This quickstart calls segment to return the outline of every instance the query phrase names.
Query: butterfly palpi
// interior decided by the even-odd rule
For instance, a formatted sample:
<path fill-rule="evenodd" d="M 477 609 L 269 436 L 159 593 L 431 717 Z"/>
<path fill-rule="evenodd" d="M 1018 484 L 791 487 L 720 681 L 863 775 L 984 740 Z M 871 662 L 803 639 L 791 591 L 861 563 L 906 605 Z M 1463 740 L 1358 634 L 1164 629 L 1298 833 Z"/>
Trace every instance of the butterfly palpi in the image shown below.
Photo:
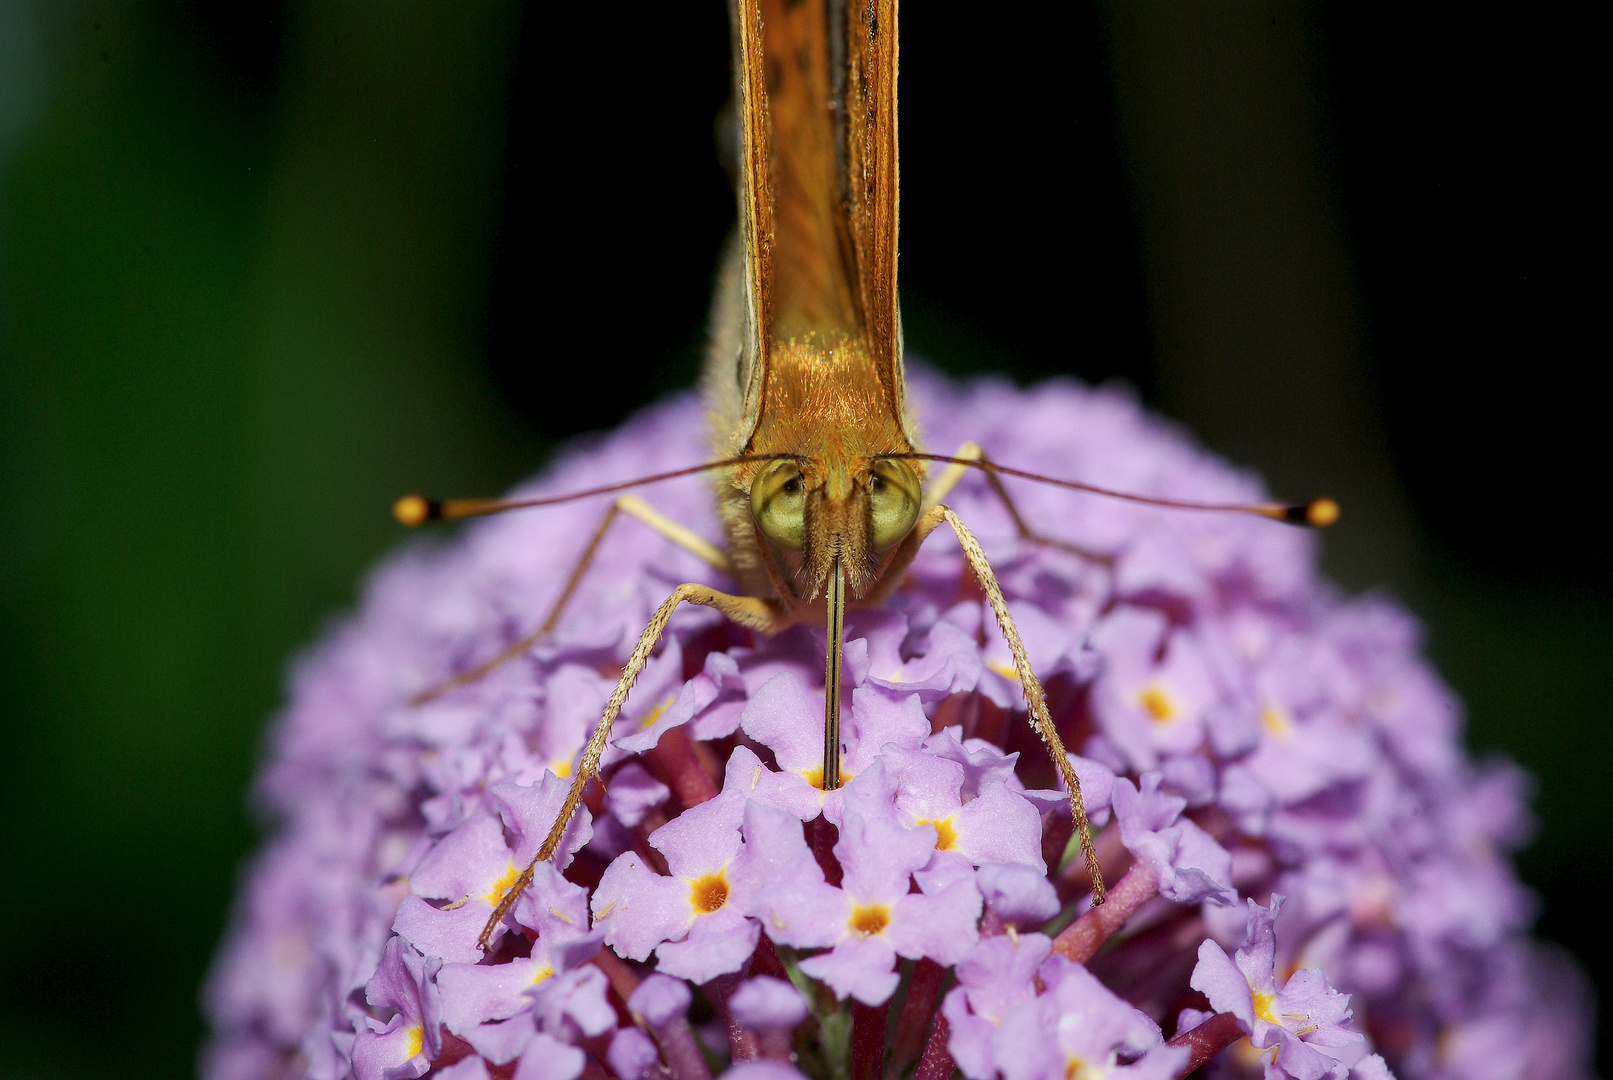
<path fill-rule="evenodd" d="M 739 155 L 739 228 L 720 279 L 703 384 L 712 420 L 714 461 L 564 496 L 539 499 L 432 501 L 408 495 L 394 506 L 398 520 L 410 525 L 622 492 L 627 488 L 709 469 L 717 475 L 717 506 L 727 546 L 721 551 L 631 494 L 618 495 L 543 625 L 487 662 L 426 691 L 421 700 L 465 684 L 526 651 L 553 629 L 611 523 L 624 511 L 716 567 L 738 587 L 732 594 L 694 583 L 677 586 L 645 627 L 583 752 L 563 809 L 535 859 L 505 892 L 480 936 L 483 950 L 541 862 L 550 858 L 597 771 L 614 723 L 675 609 L 685 602 L 713 607 L 734 622 L 767 635 L 808 621 L 827 626 L 822 790 L 841 786 L 840 700 L 843 623 L 846 607 L 880 605 L 898 588 L 927 536 L 945 525 L 954 533 L 1007 641 L 1032 724 L 1064 781 L 1097 904 L 1104 890 L 1077 778 L 990 564 L 971 530 L 943 501 L 969 469 L 982 470 L 1026 541 L 1051 543 L 1026 526 L 1000 479 L 1003 474 L 1156 505 L 1251 513 L 1295 524 L 1330 525 L 1338 510 L 1328 499 L 1305 504 L 1209 505 L 1154 499 L 1028 473 L 992 461 L 972 442 L 944 455 L 924 452 L 907 405 L 897 281 L 897 0 L 737 0 L 732 12 Z"/>

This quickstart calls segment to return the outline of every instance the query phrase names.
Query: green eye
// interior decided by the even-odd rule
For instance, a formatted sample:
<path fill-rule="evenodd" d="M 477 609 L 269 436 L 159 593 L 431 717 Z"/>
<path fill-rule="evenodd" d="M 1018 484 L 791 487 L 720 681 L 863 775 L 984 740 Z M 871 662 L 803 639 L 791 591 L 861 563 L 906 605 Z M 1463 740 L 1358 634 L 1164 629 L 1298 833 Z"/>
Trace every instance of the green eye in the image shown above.
<path fill-rule="evenodd" d="M 805 485 L 798 465 L 794 461 L 780 460 L 767 467 L 758 475 L 751 488 L 750 500 L 753 517 L 763 534 L 775 543 L 789 550 L 804 549 L 804 533 Z"/>
<path fill-rule="evenodd" d="M 870 499 L 872 511 L 872 542 L 875 550 L 883 550 L 901 541 L 913 528 L 919 515 L 921 494 L 918 478 L 909 466 L 899 460 L 881 459 L 874 462 L 869 483 Z"/>

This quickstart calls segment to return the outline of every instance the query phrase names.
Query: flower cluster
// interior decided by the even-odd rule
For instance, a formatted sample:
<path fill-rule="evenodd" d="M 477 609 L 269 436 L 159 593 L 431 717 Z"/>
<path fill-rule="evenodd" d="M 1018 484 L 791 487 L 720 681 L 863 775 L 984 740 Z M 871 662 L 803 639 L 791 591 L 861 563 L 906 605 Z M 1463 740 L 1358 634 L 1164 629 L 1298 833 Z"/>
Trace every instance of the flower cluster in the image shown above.
<path fill-rule="evenodd" d="M 1151 508 L 1023 483 L 1011 488 L 1022 515 L 1059 544 L 1026 541 L 985 478 L 972 476 L 948 498 L 991 557 L 1083 789 L 1110 898 L 1095 908 L 1058 773 L 1029 729 L 1010 654 L 955 542 L 937 533 L 892 601 L 847 614 L 841 789 L 821 790 L 824 629 L 806 626 L 762 639 L 701 608 L 680 609 L 632 694 L 583 808 L 482 952 L 477 936 L 555 822 L 579 755 L 649 614 L 683 580 L 730 586 L 701 561 L 627 519 L 612 527 L 552 634 L 516 660 L 422 703 L 421 692 L 487 660 L 543 622 L 600 521 L 600 504 L 576 503 L 484 521 L 445 546 L 409 548 L 379 571 L 360 612 L 299 664 L 257 796 L 277 830 L 251 869 L 205 996 L 214 1031 L 202 1065 L 210 1080 L 436 1077 L 452 1080 L 898 1078 L 1169 1080 L 1197 1068 L 1267 1080 L 1586 1077 L 1585 989 L 1573 965 L 1526 936 L 1533 909 L 1507 858 L 1527 836 L 1526 779 L 1506 763 L 1475 764 L 1460 750 L 1458 705 L 1418 655 L 1415 622 L 1385 598 L 1344 599 L 1315 577 L 1312 535 L 1261 520 Z M 1198 450 L 1121 393 L 1056 383 L 1027 393 L 989 380 L 960 388 L 917 373 L 912 393 L 934 447 L 975 439 L 1003 463 L 1160 496 L 1222 501 L 1259 499 L 1259 484 Z M 529 492 L 558 493 L 700 460 L 698 404 L 682 398 L 565 457 Z M 646 493 L 668 516 L 712 533 L 709 481 L 688 478 Z"/>

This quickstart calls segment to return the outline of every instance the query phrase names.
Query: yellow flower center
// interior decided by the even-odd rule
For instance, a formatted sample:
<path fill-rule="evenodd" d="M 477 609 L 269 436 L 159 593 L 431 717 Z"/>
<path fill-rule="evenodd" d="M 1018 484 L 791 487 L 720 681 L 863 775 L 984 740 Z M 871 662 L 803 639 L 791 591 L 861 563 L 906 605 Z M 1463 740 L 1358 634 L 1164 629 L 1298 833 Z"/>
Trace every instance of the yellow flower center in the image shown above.
<path fill-rule="evenodd" d="M 408 1061 L 422 1053 L 424 1032 L 423 1026 L 416 1025 L 407 1029 L 408 1041 L 404 1048 L 405 1052 L 403 1060 Z"/>
<path fill-rule="evenodd" d="M 1177 710 L 1175 704 L 1160 686 L 1153 685 L 1143 691 L 1139 699 L 1142 708 L 1157 722 L 1170 721 L 1176 714 Z"/>
<path fill-rule="evenodd" d="M 849 927 L 855 933 L 864 937 L 872 936 L 883 932 L 890 922 L 889 908 L 883 905 L 862 906 L 858 905 L 854 910 L 849 921 Z"/>
<path fill-rule="evenodd" d="M 993 672 L 1006 679 L 1017 683 L 1019 679 L 1017 670 L 1012 664 L 999 660 L 987 660 L 984 665 Z"/>
<path fill-rule="evenodd" d="M 490 905 L 496 907 L 508 891 L 516 882 L 520 875 L 512 861 L 507 863 L 507 867 L 505 871 L 498 879 L 494 881 L 488 893 L 484 894 L 482 898 Z"/>
<path fill-rule="evenodd" d="M 930 825 L 936 829 L 937 834 L 936 850 L 947 851 L 954 849 L 957 841 L 957 833 L 951 816 L 945 819 L 933 820 L 916 820 L 915 825 Z"/>
<path fill-rule="evenodd" d="M 648 728 L 669 708 L 676 702 L 676 695 L 669 695 L 666 699 L 656 706 L 641 719 L 641 727 Z"/>
<path fill-rule="evenodd" d="M 1260 1019 L 1270 1023 L 1275 1023 L 1279 1022 L 1270 1009 L 1275 999 L 1275 994 L 1256 992 L 1252 995 L 1255 1015 Z"/>
<path fill-rule="evenodd" d="M 696 914 L 708 914 L 717 911 L 726 904 L 729 894 L 729 886 L 722 870 L 695 879 L 688 879 L 690 886 L 690 903 Z"/>
<path fill-rule="evenodd" d="M 1100 1080 L 1107 1075 L 1108 1070 L 1073 1056 L 1069 1056 L 1066 1061 L 1065 1080 Z"/>
<path fill-rule="evenodd" d="M 1287 739 L 1292 730 L 1292 722 L 1286 713 L 1274 706 L 1267 705 L 1262 711 L 1260 718 L 1262 726 L 1273 736 L 1281 740 Z"/>
<path fill-rule="evenodd" d="M 819 765 L 805 770 L 796 770 L 807 782 L 813 789 L 823 790 L 823 767 Z M 840 780 L 842 788 L 854 778 L 854 774 L 847 772 L 842 761 Z"/>

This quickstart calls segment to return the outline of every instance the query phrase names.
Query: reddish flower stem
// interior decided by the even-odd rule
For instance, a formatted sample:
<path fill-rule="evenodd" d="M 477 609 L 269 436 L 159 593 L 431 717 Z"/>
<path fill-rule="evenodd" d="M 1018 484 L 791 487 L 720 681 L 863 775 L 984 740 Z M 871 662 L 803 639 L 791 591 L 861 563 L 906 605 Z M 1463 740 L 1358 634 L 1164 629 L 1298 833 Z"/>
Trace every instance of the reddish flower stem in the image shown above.
<path fill-rule="evenodd" d="M 679 1014 L 666 1023 L 652 1029 L 654 1035 L 661 1048 L 663 1058 L 674 1080 L 711 1080 L 711 1075 L 686 1016 Z"/>
<path fill-rule="evenodd" d="M 1170 1040 L 1168 1045 L 1175 1047 L 1188 1047 L 1190 1054 L 1188 1061 L 1176 1074 L 1178 1078 L 1184 1078 L 1199 1068 L 1218 1053 L 1234 1043 L 1245 1035 L 1234 1013 L 1224 1012 L 1213 1016 L 1198 1026 Z"/>
<path fill-rule="evenodd" d="M 1057 877 L 1057 869 L 1073 832 L 1073 819 L 1066 815 L 1062 816 L 1052 811 L 1047 811 L 1042 814 L 1042 852 L 1044 860 L 1050 868 L 1054 868 L 1054 876 Z"/>
<path fill-rule="evenodd" d="M 758 1047 L 758 1057 L 787 1062 L 791 1061 L 792 1048 L 791 1043 L 792 1033 L 787 1030 L 775 1030 L 757 1033 Z"/>
<path fill-rule="evenodd" d="M 729 1041 L 732 1061 L 736 1062 L 752 1060 L 761 1055 L 757 1032 L 738 1023 L 729 1009 L 729 1000 L 746 974 L 743 968 L 740 972 L 721 975 L 702 985 L 701 989 L 717 1010 L 725 1025 Z"/>
<path fill-rule="evenodd" d="M 640 979 L 633 969 L 610 949 L 606 948 L 596 953 L 589 962 L 604 972 L 620 1003 L 619 1012 L 626 1016 L 626 1003 L 639 986 Z"/>
<path fill-rule="evenodd" d="M 603 1033 L 597 1036 L 584 1037 L 578 1045 L 587 1052 L 588 1056 L 585 1060 L 584 1071 L 580 1080 L 616 1080 L 607 1068 L 608 1052 L 613 1033 Z M 512 1080 L 520 1063 L 518 1059 L 507 1064 L 502 1076 L 494 1072 L 499 1066 L 488 1064 L 489 1080 Z"/>
<path fill-rule="evenodd" d="M 916 962 L 901 1011 L 898 1017 L 892 1048 L 891 1072 L 896 1075 L 903 1073 L 911 1062 L 921 1054 L 925 1040 L 932 1029 L 947 969 L 932 960 L 925 958 Z"/>
<path fill-rule="evenodd" d="M 956 1068 L 947 1046 L 949 1031 L 949 1025 L 944 1015 L 938 1013 L 935 1018 L 935 1025 L 926 1044 L 913 1080 L 949 1080 Z"/>
<path fill-rule="evenodd" d="M 838 887 L 842 880 L 842 869 L 832 850 L 838 839 L 838 831 L 834 825 L 825 818 L 821 816 L 806 824 L 807 834 L 815 859 L 824 873 L 827 884 Z"/>
<path fill-rule="evenodd" d="M 854 999 L 850 1005 L 853 1020 L 850 1071 L 851 1080 L 879 1080 L 882 1073 L 890 1004 L 889 1000 L 877 1006 L 868 1006 Z"/>
<path fill-rule="evenodd" d="M 755 975 L 764 975 L 788 981 L 788 975 L 770 939 L 764 933 L 760 938 L 757 948 L 750 961 L 750 974 Z"/>
<path fill-rule="evenodd" d="M 984 696 L 977 696 L 978 703 L 972 737 L 982 739 L 1005 747 L 1010 729 L 1011 712 L 999 706 Z M 985 597 L 973 575 L 966 570 L 964 574 L 966 587 L 972 587 L 974 596 L 984 601 Z"/>
<path fill-rule="evenodd" d="M 663 768 L 677 798 L 686 809 L 715 798 L 718 789 L 711 778 L 702 767 L 689 736 L 680 726 L 666 730 L 651 753 Z"/>
<path fill-rule="evenodd" d="M 747 976 L 769 976 L 788 982 L 788 976 L 772 942 L 763 934 L 745 972 Z M 791 1032 L 786 1030 L 755 1032 L 758 1056 L 783 1061 L 791 1060 Z"/>
<path fill-rule="evenodd" d="M 1059 934 L 1053 945 L 1053 952 L 1080 963 L 1089 960 L 1113 933 L 1120 929 L 1131 916 L 1158 892 L 1158 878 L 1146 865 L 1139 862 L 1110 890 L 1104 906 L 1092 908 Z"/>
<path fill-rule="evenodd" d="M 440 1027 L 442 1046 L 440 1054 L 432 1062 L 433 1068 L 445 1068 L 475 1053 L 474 1048 L 467 1042 L 448 1031 L 445 1027 Z"/>

